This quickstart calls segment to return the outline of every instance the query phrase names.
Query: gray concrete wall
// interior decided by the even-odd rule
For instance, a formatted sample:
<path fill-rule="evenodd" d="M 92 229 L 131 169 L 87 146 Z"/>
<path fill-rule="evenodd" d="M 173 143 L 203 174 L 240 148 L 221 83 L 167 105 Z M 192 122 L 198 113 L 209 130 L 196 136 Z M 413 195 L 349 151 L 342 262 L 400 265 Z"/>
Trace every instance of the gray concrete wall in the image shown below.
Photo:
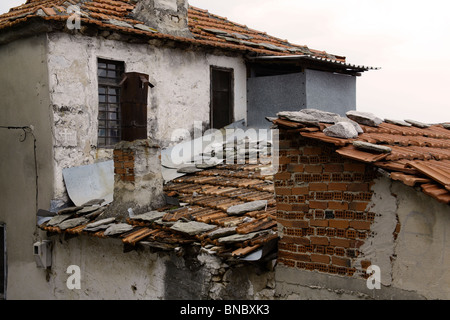
<path fill-rule="evenodd" d="M 307 108 L 316 109 L 337 113 L 344 116 L 347 111 L 356 110 L 356 78 L 357 77 L 312 70 L 305 70 L 306 78 L 306 94 Z"/>
<path fill-rule="evenodd" d="M 37 143 L 37 158 L 39 182 L 39 207 L 49 207 L 52 194 L 53 183 L 52 142 L 52 114 L 50 105 L 47 62 L 47 43 L 46 36 L 42 35 L 13 42 L 9 44 L 0 46 L 0 92 L 1 126 L 34 126 Z M 33 257 L 33 243 L 41 237 L 36 228 L 34 148 L 32 135 L 28 135 L 26 141 L 20 142 L 22 131 L 0 129 L 0 221 L 5 222 L 7 230 L 8 278 L 7 298 L 12 299 L 22 298 L 25 293 L 29 296 L 37 295 L 40 291 L 45 282 L 45 278 L 39 276 Z"/>
<path fill-rule="evenodd" d="M 247 114 L 249 127 L 258 128 L 267 128 L 271 125 L 264 117 L 275 117 L 278 112 L 283 111 L 297 111 L 306 108 L 305 77 L 305 73 L 297 73 L 295 74 L 249 78 L 247 82 L 248 90 Z"/>
<path fill-rule="evenodd" d="M 278 112 L 283 111 L 297 111 L 308 108 L 313 109 L 318 109 L 339 114 L 345 116 L 346 111 L 356 110 L 356 77 L 306 69 L 304 73 L 300 73 L 271 76 L 249 78 L 247 82 L 248 91 L 247 98 L 247 108 L 248 126 L 258 128 L 268 128 L 271 124 L 264 118 L 268 116 L 275 117 Z"/>

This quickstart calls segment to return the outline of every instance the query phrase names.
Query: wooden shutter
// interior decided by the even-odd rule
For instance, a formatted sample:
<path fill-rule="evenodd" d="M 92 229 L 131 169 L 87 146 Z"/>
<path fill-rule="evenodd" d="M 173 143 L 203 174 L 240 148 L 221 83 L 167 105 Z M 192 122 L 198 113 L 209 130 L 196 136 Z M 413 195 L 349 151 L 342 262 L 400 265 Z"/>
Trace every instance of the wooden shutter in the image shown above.
<path fill-rule="evenodd" d="M 145 74 L 133 72 L 125 73 L 121 85 L 121 98 L 122 134 L 122 140 L 127 141 L 133 141 L 143 139 L 147 139 L 147 114 L 148 88 L 153 86 L 149 81 L 149 76 Z"/>

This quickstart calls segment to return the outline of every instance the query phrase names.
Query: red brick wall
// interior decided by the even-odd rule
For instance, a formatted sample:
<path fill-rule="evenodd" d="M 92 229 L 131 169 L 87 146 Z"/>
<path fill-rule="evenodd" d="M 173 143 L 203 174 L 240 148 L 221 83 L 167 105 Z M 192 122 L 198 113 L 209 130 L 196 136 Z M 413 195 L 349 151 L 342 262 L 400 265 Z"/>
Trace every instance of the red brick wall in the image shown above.
<path fill-rule="evenodd" d="M 355 272 L 365 275 L 363 271 L 371 262 L 364 263 L 360 271 L 356 269 L 355 260 L 360 254 L 359 248 L 368 237 L 375 215 L 368 206 L 373 194 L 371 187 L 376 174 L 372 166 L 343 158 L 335 152 L 336 148 L 332 145 L 309 139 L 302 138 L 298 132 L 280 130 L 280 168 L 274 178 L 277 204 L 277 214 L 282 236 L 279 243 L 279 262 L 287 266 L 303 269 L 342 275 L 353 276 Z"/>
<path fill-rule="evenodd" d="M 133 150 L 125 149 L 115 149 L 114 152 L 114 165 L 116 177 L 117 175 L 121 181 L 135 182 L 134 161 L 135 159 Z"/>

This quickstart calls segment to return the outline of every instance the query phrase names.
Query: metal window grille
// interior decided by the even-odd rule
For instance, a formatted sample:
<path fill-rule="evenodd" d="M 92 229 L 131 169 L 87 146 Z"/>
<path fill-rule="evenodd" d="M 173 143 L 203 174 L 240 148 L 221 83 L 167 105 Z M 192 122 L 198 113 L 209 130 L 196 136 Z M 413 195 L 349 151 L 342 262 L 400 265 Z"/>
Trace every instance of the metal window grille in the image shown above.
<path fill-rule="evenodd" d="M 122 62 L 99 59 L 98 62 L 98 83 L 99 103 L 98 126 L 98 147 L 111 147 L 121 141 L 121 115 L 120 96 L 121 92 L 120 84 L 124 70 L 124 63 Z"/>

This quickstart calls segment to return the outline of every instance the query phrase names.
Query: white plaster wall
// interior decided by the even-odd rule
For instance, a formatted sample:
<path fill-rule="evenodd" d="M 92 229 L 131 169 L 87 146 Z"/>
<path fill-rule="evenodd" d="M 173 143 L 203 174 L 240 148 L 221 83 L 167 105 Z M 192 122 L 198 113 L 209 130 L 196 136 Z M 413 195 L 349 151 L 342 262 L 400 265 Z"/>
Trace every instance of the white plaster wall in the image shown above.
<path fill-rule="evenodd" d="M 398 199 L 398 217 L 401 224 L 401 229 L 395 249 L 395 259 L 393 263 L 393 285 L 407 290 L 416 291 L 430 299 L 450 299 L 450 206 L 437 201 L 421 192 L 394 181 L 392 188 Z"/>
<path fill-rule="evenodd" d="M 392 180 L 387 177 L 382 177 L 376 180 L 372 188 L 374 195 L 367 209 L 376 214 L 375 220 L 371 228 L 371 234 L 360 249 L 361 253 L 358 260 L 368 260 L 381 268 L 381 281 L 384 287 L 392 287 L 415 293 L 428 299 L 450 299 L 450 272 L 448 267 L 450 263 L 450 209 L 448 205 L 443 204 L 428 196 L 421 191 Z M 402 226 L 396 240 L 394 237 L 394 232 L 398 221 Z"/>
<path fill-rule="evenodd" d="M 209 124 L 210 114 L 210 65 L 234 69 L 235 81 L 235 120 L 246 119 L 246 68 L 242 57 L 228 57 L 171 48 L 160 48 L 145 44 L 133 44 L 101 38 L 93 38 L 77 35 L 70 35 L 63 33 L 53 33 L 48 35 L 48 60 L 50 97 L 53 105 L 55 126 L 53 132 L 55 144 L 55 154 L 53 160 L 55 164 L 55 199 L 65 199 L 65 191 L 61 171 L 65 168 L 89 164 L 111 158 L 111 150 L 97 150 L 98 83 L 97 78 L 97 57 L 125 62 L 126 72 L 139 72 L 149 74 L 150 80 L 156 87 L 149 91 L 148 118 L 149 138 L 156 140 L 163 148 L 170 145 L 173 132 L 177 129 L 185 129 L 192 132 L 195 121 L 203 122 L 205 128 Z"/>
<path fill-rule="evenodd" d="M 64 241 L 57 237 L 52 239 L 54 244 L 53 253 L 53 264 L 48 283 L 50 296 L 54 299 L 73 300 L 88 300 L 92 299 L 99 300 L 156 300 L 163 299 L 164 295 L 165 262 L 166 258 L 158 256 L 147 251 L 123 253 L 123 245 L 119 239 L 100 239 L 89 237 L 81 237 Z M 81 282 L 80 280 L 81 289 L 68 289 L 67 281 L 71 275 L 66 272 L 70 265 L 75 265 L 80 268 Z"/>

